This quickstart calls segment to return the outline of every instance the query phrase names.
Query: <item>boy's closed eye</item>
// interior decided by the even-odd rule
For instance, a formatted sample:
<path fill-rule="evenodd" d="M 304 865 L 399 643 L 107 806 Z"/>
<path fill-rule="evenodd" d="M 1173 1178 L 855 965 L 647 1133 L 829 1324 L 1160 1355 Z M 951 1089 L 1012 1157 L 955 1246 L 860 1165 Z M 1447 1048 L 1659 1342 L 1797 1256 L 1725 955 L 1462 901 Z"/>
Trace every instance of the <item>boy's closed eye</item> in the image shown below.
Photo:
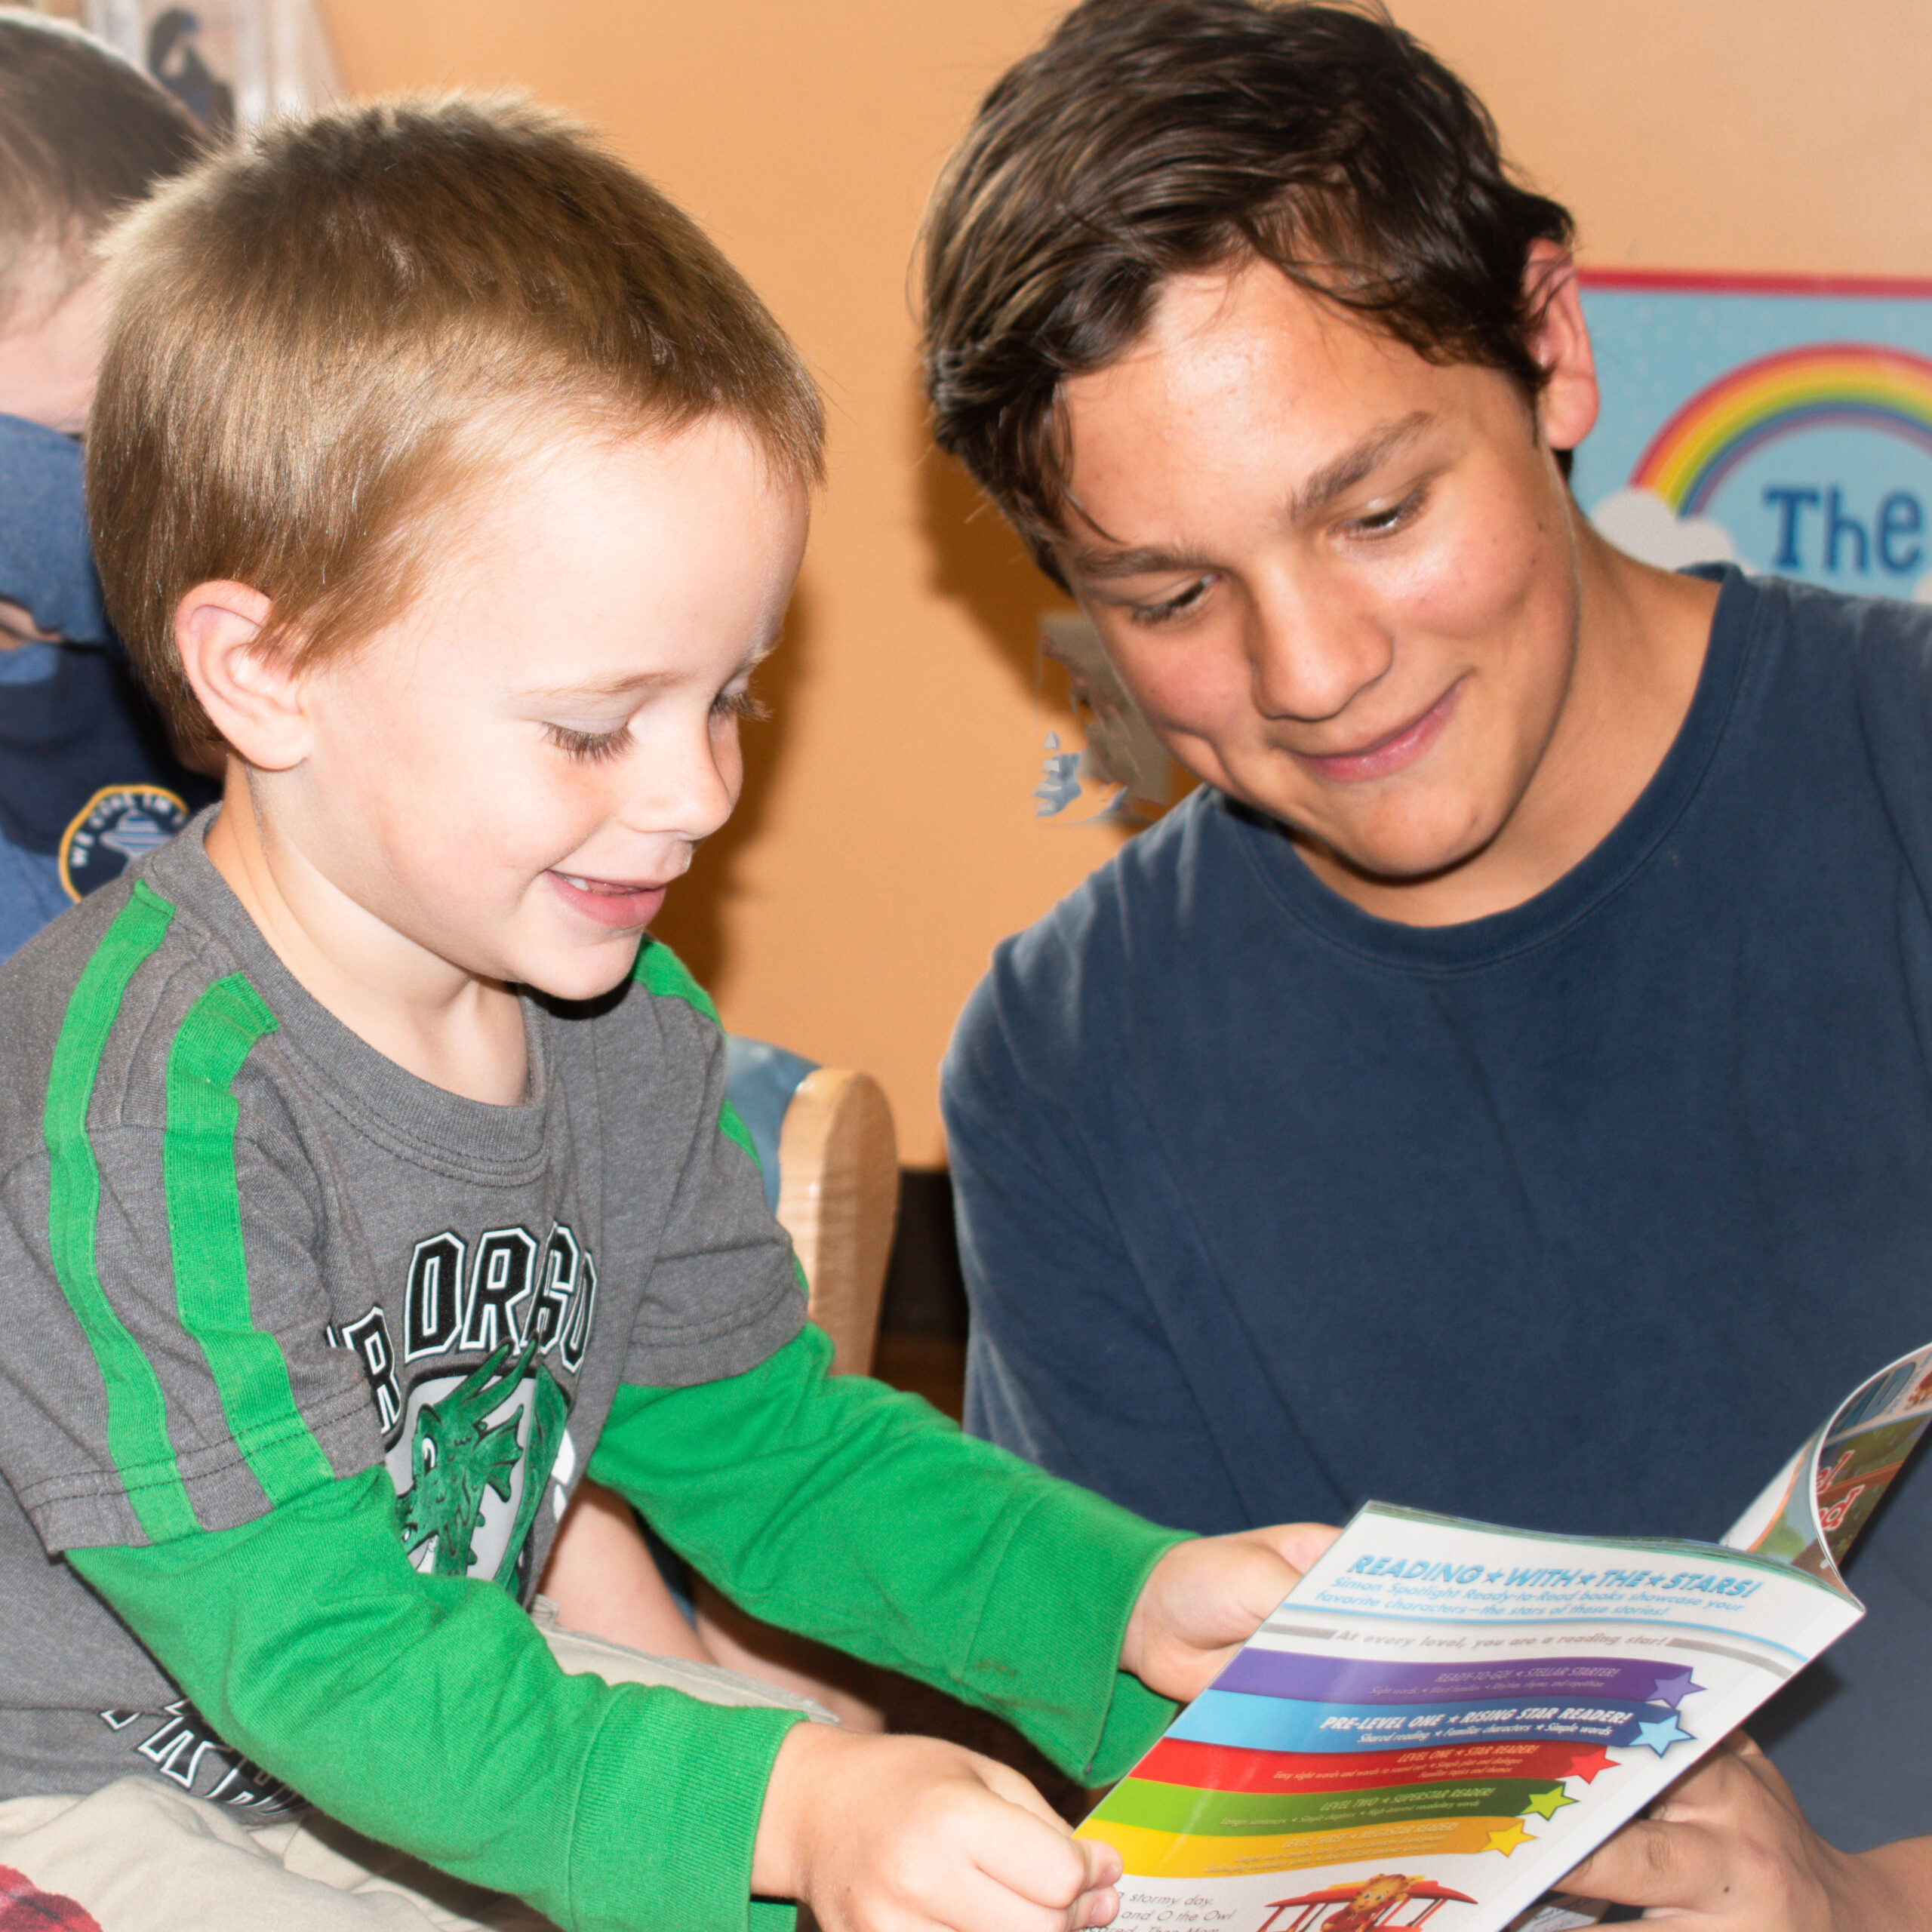
<path fill-rule="evenodd" d="M 612 728 L 601 730 L 551 721 L 543 727 L 546 740 L 573 758 L 590 763 L 602 762 L 620 755 L 635 743 L 629 721 Z M 712 701 L 711 711 L 714 720 L 758 721 L 770 716 L 768 708 L 747 688 L 728 688 Z"/>

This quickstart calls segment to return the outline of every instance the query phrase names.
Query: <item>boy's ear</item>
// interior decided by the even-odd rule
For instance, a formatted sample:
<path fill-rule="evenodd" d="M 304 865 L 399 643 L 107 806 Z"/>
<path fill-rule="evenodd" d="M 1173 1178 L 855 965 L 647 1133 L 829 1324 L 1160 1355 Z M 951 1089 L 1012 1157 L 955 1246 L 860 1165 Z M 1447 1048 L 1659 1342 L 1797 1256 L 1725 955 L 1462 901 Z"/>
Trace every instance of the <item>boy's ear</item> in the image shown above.
<path fill-rule="evenodd" d="M 1596 420 L 1599 400 L 1592 349 L 1581 307 L 1580 287 L 1574 262 L 1568 251 L 1552 241 L 1534 242 L 1525 270 L 1524 290 L 1528 312 L 1536 319 L 1530 334 L 1530 347 L 1547 377 L 1534 406 L 1543 441 L 1553 450 L 1572 450 L 1585 438 Z"/>
<path fill-rule="evenodd" d="M 309 750 L 309 724 L 301 703 L 300 683 L 282 653 L 261 649 L 260 640 L 272 611 L 270 600 L 246 584 L 219 580 L 197 585 L 186 593 L 176 608 L 174 634 L 188 682 L 223 738 L 248 764 L 264 771 L 285 771 L 300 762 Z"/>

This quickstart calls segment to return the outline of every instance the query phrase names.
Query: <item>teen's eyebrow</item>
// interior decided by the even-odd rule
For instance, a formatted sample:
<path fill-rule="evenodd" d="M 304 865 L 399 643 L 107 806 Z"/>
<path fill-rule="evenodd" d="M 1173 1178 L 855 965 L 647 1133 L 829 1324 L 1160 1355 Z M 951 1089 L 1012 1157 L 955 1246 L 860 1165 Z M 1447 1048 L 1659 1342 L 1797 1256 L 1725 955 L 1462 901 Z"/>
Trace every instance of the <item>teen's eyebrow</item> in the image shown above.
<path fill-rule="evenodd" d="M 1339 497 L 1355 487 L 1436 422 L 1432 412 L 1417 411 L 1374 429 L 1352 448 L 1315 472 L 1294 492 L 1289 501 L 1290 520 L 1300 523 L 1316 515 Z"/>
<path fill-rule="evenodd" d="M 1309 519 L 1375 472 L 1377 469 L 1433 425 L 1437 419 L 1431 411 L 1417 411 L 1379 426 L 1313 474 L 1291 497 L 1287 517 L 1294 523 Z M 1092 547 L 1074 550 L 1063 559 L 1067 569 L 1095 583 L 1141 576 L 1208 571 L 1217 567 L 1211 558 L 1192 552 L 1152 546 L 1124 549 Z"/>

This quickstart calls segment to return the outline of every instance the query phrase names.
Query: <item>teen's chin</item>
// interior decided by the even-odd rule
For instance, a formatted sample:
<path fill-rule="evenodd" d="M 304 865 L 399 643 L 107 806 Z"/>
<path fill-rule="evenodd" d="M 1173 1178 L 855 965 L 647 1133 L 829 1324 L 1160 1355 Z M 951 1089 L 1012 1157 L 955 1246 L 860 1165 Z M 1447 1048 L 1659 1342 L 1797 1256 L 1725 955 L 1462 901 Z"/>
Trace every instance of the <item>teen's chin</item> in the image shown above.
<path fill-rule="evenodd" d="M 1494 837 L 1495 828 L 1484 816 L 1465 807 L 1437 814 L 1389 814 L 1390 821 L 1349 826 L 1341 835 L 1324 842 L 1355 870 L 1392 884 L 1435 878 L 1457 869 L 1485 851 Z"/>

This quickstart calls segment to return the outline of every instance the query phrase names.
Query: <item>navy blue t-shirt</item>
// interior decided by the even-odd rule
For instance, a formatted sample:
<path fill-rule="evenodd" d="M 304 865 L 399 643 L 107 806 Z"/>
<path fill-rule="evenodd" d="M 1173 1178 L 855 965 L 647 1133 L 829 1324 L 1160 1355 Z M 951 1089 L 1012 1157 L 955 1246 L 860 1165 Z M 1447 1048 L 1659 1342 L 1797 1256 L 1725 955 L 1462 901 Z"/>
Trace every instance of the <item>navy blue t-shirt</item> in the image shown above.
<path fill-rule="evenodd" d="M 968 1426 L 1158 1520 L 1212 1532 L 1282 1520 L 1341 1520 L 1369 1497 L 1548 1531 L 1718 1537 L 1844 1394 L 1890 1358 L 1932 1338 L 1932 612 L 1731 575 L 1725 579 L 1700 684 L 1675 744 L 1624 821 L 1576 869 L 1524 906 L 1472 923 L 1420 929 L 1373 918 L 1318 882 L 1278 823 L 1204 789 L 999 953 L 962 1019 L 946 1067 L 945 1106 L 973 1315 Z M 1921 1460 L 1867 1533 L 1848 1571 L 1869 1617 L 1756 1725 L 1822 1830 L 1852 1847 L 1932 1827 L 1932 1462 Z"/>

